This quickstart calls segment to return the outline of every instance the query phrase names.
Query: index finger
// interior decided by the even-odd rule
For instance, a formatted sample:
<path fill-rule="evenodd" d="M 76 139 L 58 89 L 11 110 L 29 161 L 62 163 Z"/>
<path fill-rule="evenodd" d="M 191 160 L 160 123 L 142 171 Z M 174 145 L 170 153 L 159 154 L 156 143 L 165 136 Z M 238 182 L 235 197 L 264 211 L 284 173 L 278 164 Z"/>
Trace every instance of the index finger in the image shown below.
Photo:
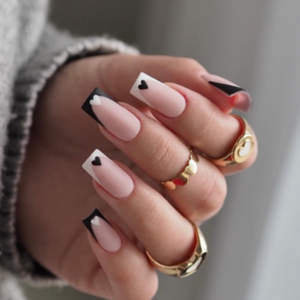
<path fill-rule="evenodd" d="M 247 92 L 233 83 L 220 77 L 209 74 L 202 65 L 195 60 L 190 58 L 172 57 L 166 56 L 132 55 L 118 54 L 100 58 L 101 61 L 98 65 L 98 85 L 108 94 L 118 101 L 123 100 L 121 101 L 133 104 L 137 107 L 141 106 L 141 103 L 137 102 L 128 92 L 140 72 L 144 72 L 157 79 L 163 82 L 172 82 L 186 87 L 204 96 L 216 105 L 223 111 L 229 113 L 233 108 L 245 111 L 249 111 L 252 105 L 252 100 Z"/>

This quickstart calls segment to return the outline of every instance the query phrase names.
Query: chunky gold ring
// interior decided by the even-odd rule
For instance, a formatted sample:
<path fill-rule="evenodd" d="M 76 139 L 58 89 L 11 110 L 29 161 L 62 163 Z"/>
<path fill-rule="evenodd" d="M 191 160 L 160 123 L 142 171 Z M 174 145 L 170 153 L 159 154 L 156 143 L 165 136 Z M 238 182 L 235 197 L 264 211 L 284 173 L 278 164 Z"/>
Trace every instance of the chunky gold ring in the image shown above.
<path fill-rule="evenodd" d="M 204 260 L 207 254 L 207 245 L 204 236 L 200 230 L 195 224 L 191 223 L 194 229 L 196 238 L 197 239 L 195 247 L 192 255 L 189 259 L 182 263 L 177 265 L 169 266 L 164 265 L 158 262 L 146 251 L 146 253 L 150 261 L 154 266 L 157 269 L 161 272 L 170 276 L 181 278 L 189 276 L 197 271 Z"/>
<path fill-rule="evenodd" d="M 245 119 L 239 116 L 231 114 L 242 124 L 242 131 L 240 136 L 239 136 L 232 149 L 227 155 L 221 158 L 215 159 L 207 156 L 206 154 L 201 154 L 208 159 L 216 165 L 221 166 L 227 166 L 242 163 L 246 161 L 251 155 L 254 149 L 255 141 L 252 130 L 250 126 Z"/>
<path fill-rule="evenodd" d="M 157 182 L 160 184 L 165 188 L 169 190 L 175 190 L 177 186 L 183 186 L 187 184 L 189 180 L 190 176 L 195 175 L 197 172 L 197 163 L 199 160 L 199 158 L 196 153 L 195 154 L 191 148 L 192 147 L 188 147 L 189 151 L 190 151 L 189 160 L 186 166 L 180 174 L 174 178 L 165 182 L 159 181 Z"/>

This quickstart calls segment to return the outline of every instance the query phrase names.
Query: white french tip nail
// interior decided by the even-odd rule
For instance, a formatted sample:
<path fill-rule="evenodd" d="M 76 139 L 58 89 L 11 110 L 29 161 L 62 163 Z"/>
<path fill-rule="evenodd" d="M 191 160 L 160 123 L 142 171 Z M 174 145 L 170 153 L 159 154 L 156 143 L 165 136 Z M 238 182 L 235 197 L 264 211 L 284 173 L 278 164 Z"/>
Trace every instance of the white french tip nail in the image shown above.
<path fill-rule="evenodd" d="M 139 85 L 141 85 L 142 80 L 147 81 L 153 81 L 159 83 L 163 85 L 163 83 L 148 75 L 142 72 L 141 72 L 137 78 L 130 91 L 130 94 L 147 104 L 149 106 L 153 108 L 154 108 L 153 105 L 148 102 L 143 95 L 142 96 L 141 90 L 139 87 Z"/>
<path fill-rule="evenodd" d="M 82 167 L 91 177 L 101 185 L 103 185 L 102 184 L 95 174 L 93 170 L 92 163 L 92 162 L 97 156 L 101 158 L 102 157 L 108 158 L 105 154 L 100 151 L 100 150 L 97 149 L 93 151 L 93 152 L 87 159 L 83 164 Z"/>

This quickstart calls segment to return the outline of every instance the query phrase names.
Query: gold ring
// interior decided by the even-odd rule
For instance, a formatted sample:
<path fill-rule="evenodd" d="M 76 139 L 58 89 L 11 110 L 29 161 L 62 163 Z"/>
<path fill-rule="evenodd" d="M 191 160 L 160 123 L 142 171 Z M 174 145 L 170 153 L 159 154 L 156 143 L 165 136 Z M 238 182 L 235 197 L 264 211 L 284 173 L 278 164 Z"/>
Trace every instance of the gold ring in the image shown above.
<path fill-rule="evenodd" d="M 195 175 L 197 172 L 197 163 L 199 160 L 199 158 L 196 153 L 194 153 L 190 146 L 188 148 L 190 152 L 189 156 L 189 160 L 186 166 L 180 174 L 174 178 L 165 182 L 159 181 L 157 182 L 160 184 L 165 188 L 169 190 L 175 190 L 177 186 L 183 186 L 187 184 L 189 180 L 190 176 Z"/>
<path fill-rule="evenodd" d="M 242 163 L 246 161 L 251 155 L 254 149 L 255 141 L 254 136 L 252 130 L 250 126 L 245 119 L 239 116 L 231 114 L 242 124 L 242 132 L 235 143 L 231 151 L 224 157 L 215 159 L 208 156 L 202 153 L 203 156 L 208 159 L 216 165 L 221 166 L 227 166 Z"/>
<path fill-rule="evenodd" d="M 146 251 L 147 256 L 156 269 L 165 274 L 171 276 L 175 277 L 182 278 L 189 276 L 197 271 L 204 260 L 207 254 L 207 245 L 204 237 L 201 231 L 196 225 L 191 222 L 193 226 L 195 233 L 196 239 L 197 239 L 195 247 L 192 255 L 189 259 L 182 263 L 177 265 L 169 266 L 164 265 L 158 262 Z"/>

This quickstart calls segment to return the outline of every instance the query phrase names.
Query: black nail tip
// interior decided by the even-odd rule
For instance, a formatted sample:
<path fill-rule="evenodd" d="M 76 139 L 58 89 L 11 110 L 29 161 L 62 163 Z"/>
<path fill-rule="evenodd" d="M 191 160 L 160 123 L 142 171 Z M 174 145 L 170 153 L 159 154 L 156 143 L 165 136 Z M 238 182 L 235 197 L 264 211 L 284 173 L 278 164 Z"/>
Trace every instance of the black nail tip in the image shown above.
<path fill-rule="evenodd" d="M 85 226 L 89 231 L 95 239 L 96 240 L 97 240 L 92 228 L 91 221 L 95 216 L 97 216 L 101 218 L 106 221 L 109 225 L 111 225 L 106 219 L 100 212 L 98 209 L 94 209 L 94 210 L 89 216 L 82 220 L 82 221 Z"/>
<path fill-rule="evenodd" d="M 231 96 L 241 91 L 246 92 L 246 90 L 237 86 L 234 86 L 226 84 L 219 83 L 217 82 L 209 81 L 209 85 L 210 84 L 227 94 L 229 96 Z"/>
<path fill-rule="evenodd" d="M 101 157 L 96 156 L 94 160 L 92 161 L 92 165 L 99 166 L 103 165 L 102 164 L 100 158 Z"/>
<path fill-rule="evenodd" d="M 148 86 L 145 80 L 141 80 L 141 84 L 139 85 L 138 86 L 139 89 L 143 90 L 144 89 L 148 89 Z"/>
<path fill-rule="evenodd" d="M 100 89 L 96 87 L 87 98 L 84 103 L 83 103 L 81 107 L 83 110 L 84 111 L 97 122 L 104 127 L 105 127 L 102 123 L 97 117 L 93 111 L 92 106 L 90 103 L 90 99 L 91 101 L 95 95 L 102 96 L 106 97 L 114 101 L 114 100 Z"/>

